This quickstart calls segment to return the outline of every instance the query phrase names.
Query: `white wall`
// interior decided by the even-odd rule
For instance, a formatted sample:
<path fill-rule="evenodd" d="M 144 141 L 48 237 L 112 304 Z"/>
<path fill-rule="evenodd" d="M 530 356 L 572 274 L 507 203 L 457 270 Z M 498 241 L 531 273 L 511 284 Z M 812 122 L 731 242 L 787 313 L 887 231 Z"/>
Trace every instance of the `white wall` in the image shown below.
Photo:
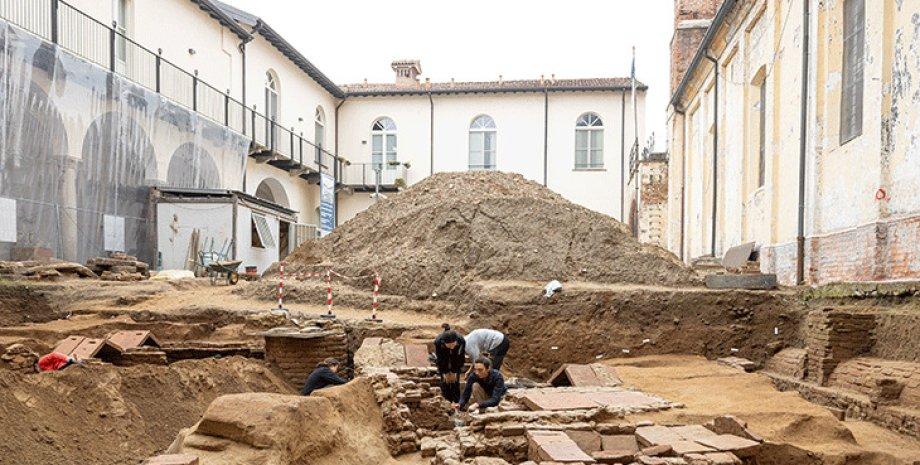
<path fill-rule="evenodd" d="M 157 226 L 158 248 L 162 262 L 162 269 L 187 269 L 187 259 L 192 231 L 197 228 L 200 232 L 199 244 L 203 247 L 213 239 L 215 245 L 213 249 L 218 250 L 225 242 L 229 243 L 233 236 L 233 205 L 229 203 L 220 204 L 158 203 L 157 208 Z"/>
<path fill-rule="evenodd" d="M 572 201 L 597 211 L 620 218 L 621 120 L 623 97 L 620 91 L 549 93 L 549 113 L 547 181 L 549 187 Z M 485 114 L 494 118 L 497 127 L 496 162 L 498 170 L 519 173 L 541 184 L 544 180 L 544 98 L 543 93 L 434 95 L 434 172 L 464 171 L 468 170 L 469 126 L 475 117 Z M 378 117 L 389 116 L 397 124 L 397 154 L 400 161 L 409 162 L 408 183 L 413 185 L 431 173 L 430 136 L 430 104 L 426 95 L 350 98 L 340 109 L 341 152 L 354 163 L 366 163 L 371 161 L 371 126 Z M 596 112 L 604 121 L 604 168 L 595 170 L 578 170 L 574 168 L 575 122 L 585 112 Z M 366 194 L 340 195 L 340 224 L 368 205 Z M 625 100 L 626 126 L 625 149 L 628 165 L 628 152 L 634 140 L 633 115 L 631 101 L 627 92 Z M 644 92 L 640 92 L 637 99 L 640 141 L 644 141 Z"/>

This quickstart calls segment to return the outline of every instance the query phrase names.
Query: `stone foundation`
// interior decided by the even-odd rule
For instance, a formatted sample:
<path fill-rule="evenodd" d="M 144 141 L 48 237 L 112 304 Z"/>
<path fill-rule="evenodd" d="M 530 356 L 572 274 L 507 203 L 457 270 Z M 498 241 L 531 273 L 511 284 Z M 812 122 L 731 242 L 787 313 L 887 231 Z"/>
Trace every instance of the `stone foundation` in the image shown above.
<path fill-rule="evenodd" d="M 308 376 L 320 362 L 327 358 L 336 358 L 344 363 L 348 360 L 347 339 L 343 325 L 334 321 L 318 321 L 314 326 L 310 326 L 304 329 L 290 328 L 277 328 L 263 333 L 265 340 L 265 360 L 271 366 L 280 372 L 287 381 L 293 386 L 298 387 L 302 385 Z"/>

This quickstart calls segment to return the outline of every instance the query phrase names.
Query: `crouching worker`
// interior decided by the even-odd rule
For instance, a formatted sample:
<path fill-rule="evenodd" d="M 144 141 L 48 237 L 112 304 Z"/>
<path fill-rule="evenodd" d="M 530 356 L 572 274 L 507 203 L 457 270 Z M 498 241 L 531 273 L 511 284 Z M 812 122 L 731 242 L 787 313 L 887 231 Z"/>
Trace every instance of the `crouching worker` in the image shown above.
<path fill-rule="evenodd" d="M 497 370 L 492 368 L 492 363 L 490 359 L 485 357 L 478 357 L 473 365 L 472 372 L 467 379 L 465 388 L 459 403 L 454 405 L 454 408 L 459 410 L 480 411 L 486 408 L 498 406 L 507 391 L 502 374 Z"/>
<path fill-rule="evenodd" d="M 53 352 L 41 357 L 37 363 L 37 368 L 39 372 L 44 372 L 59 371 L 75 364 L 79 365 L 82 363 L 77 361 L 74 357 Z"/>
<path fill-rule="evenodd" d="M 462 336 L 445 323 L 442 327 L 444 331 L 434 340 L 437 367 L 441 382 L 441 391 L 445 399 L 452 403 L 457 403 L 460 399 L 460 385 L 461 375 L 465 361 L 465 342 Z"/>
<path fill-rule="evenodd" d="M 301 391 L 301 395 L 308 396 L 314 391 L 330 386 L 346 384 L 348 381 L 338 376 L 337 373 L 341 365 L 337 359 L 333 358 L 328 358 L 318 364 L 316 368 L 308 377 Z"/>
<path fill-rule="evenodd" d="M 486 355 L 491 359 L 494 369 L 501 370 L 505 356 L 507 355 L 510 345 L 510 341 L 506 335 L 499 331 L 491 329 L 476 329 L 468 334 L 465 338 L 466 346 L 466 353 L 470 356 L 470 360 L 474 361 L 480 358 L 480 356 Z"/>

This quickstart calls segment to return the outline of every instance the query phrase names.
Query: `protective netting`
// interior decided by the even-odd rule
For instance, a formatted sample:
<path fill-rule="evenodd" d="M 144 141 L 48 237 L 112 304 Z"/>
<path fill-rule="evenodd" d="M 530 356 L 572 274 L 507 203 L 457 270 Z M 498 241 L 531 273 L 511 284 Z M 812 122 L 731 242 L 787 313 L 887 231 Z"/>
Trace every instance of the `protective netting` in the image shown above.
<path fill-rule="evenodd" d="M 0 217 L 0 259 L 18 258 L 38 249 L 46 249 L 55 257 L 79 262 L 114 251 L 123 251 L 154 264 L 156 259 L 155 214 L 149 188 L 164 184 L 172 187 L 241 189 L 249 140 L 232 131 L 162 97 L 0 20 Z"/>

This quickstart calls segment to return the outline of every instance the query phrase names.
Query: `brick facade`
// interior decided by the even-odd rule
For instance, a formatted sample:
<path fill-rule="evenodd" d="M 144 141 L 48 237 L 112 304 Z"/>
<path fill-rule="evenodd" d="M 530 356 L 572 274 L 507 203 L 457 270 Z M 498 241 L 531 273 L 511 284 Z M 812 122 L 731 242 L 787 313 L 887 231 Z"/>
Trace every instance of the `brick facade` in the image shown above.
<path fill-rule="evenodd" d="M 873 344 L 873 333 L 876 317 L 872 314 L 863 314 L 825 309 L 809 312 L 805 324 L 805 340 L 807 356 L 807 380 L 818 385 L 824 385 L 836 367 L 841 363 L 870 351 Z"/>
<path fill-rule="evenodd" d="M 920 216 L 877 222 L 835 233 L 806 239 L 806 283 L 813 284 L 853 281 L 878 281 L 920 278 Z M 782 284 L 795 284 L 796 259 L 794 243 L 762 247 L 761 252 L 762 271 L 776 274 Z"/>
<path fill-rule="evenodd" d="M 707 21 L 713 18 L 723 0 L 675 0 L 675 13 L 674 34 L 671 44 L 671 93 L 673 94 L 683 77 L 699 47 L 706 32 L 708 25 Z"/>
<path fill-rule="evenodd" d="M 647 160 L 640 163 L 639 167 L 640 189 L 638 215 L 638 238 L 640 242 L 653 244 L 666 248 L 666 237 L 668 194 L 668 164 L 666 159 L 663 160 Z"/>

